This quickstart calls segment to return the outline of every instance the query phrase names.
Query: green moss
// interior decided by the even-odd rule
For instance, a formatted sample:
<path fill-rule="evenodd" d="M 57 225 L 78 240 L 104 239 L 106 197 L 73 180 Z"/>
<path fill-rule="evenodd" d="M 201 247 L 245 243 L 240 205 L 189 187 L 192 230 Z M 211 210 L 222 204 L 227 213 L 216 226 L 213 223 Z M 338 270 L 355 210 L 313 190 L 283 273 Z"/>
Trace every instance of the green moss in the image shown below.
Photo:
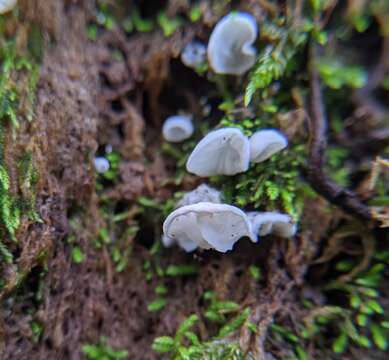
<path fill-rule="evenodd" d="M 337 291 L 337 296 L 333 298 L 329 296 L 326 306 L 313 308 L 312 304 L 308 304 L 308 308 L 313 310 L 309 315 L 305 316 L 305 322 L 294 326 L 292 330 L 286 326 L 275 324 L 271 327 L 273 339 L 284 347 L 289 345 L 296 352 L 297 347 L 305 349 L 306 343 L 313 344 L 319 352 L 327 353 L 329 345 L 335 354 L 344 354 L 351 345 L 364 348 L 370 348 L 375 346 L 377 350 L 385 351 L 388 346 L 388 329 L 385 325 L 388 319 L 380 299 L 381 295 L 379 289 L 389 262 L 389 252 L 377 252 L 374 262 L 370 268 L 347 282 L 333 282 L 328 284 L 326 288 L 327 292 Z M 335 267 L 339 272 L 350 272 L 357 264 L 346 259 L 337 263 Z M 338 299 L 346 299 L 347 301 L 340 304 Z M 285 342 L 291 344 L 286 346 Z M 296 332 L 295 328 L 300 329 Z"/>
<path fill-rule="evenodd" d="M 363 68 L 353 65 L 345 65 L 335 59 L 328 59 L 321 59 L 316 65 L 318 69 L 323 81 L 326 85 L 332 89 L 339 89 L 345 86 L 353 88 L 361 88 L 366 84 L 367 80 L 367 75 Z"/>
<path fill-rule="evenodd" d="M 257 164 L 253 164 L 247 172 L 231 177 L 217 177 L 211 178 L 211 183 L 222 190 L 227 203 L 231 203 L 247 209 L 251 208 L 257 210 L 284 210 L 296 219 L 301 214 L 304 197 L 307 193 L 305 184 L 300 180 L 299 169 L 304 161 L 304 146 L 296 145 L 287 150 L 275 155 L 267 161 Z"/>
<path fill-rule="evenodd" d="M 273 44 L 268 46 L 259 56 L 257 62 L 249 76 L 249 81 L 245 91 L 244 102 L 247 107 L 250 104 L 256 91 L 267 88 L 272 82 L 281 78 L 287 72 L 293 68 L 293 64 L 292 59 L 303 46 L 306 42 L 310 30 L 312 30 L 312 26 L 308 21 L 302 25 L 296 25 L 291 22 L 286 22 L 282 19 L 274 19 L 274 22 L 266 22 L 261 26 L 262 38 L 268 35 L 273 39 Z"/>
<path fill-rule="evenodd" d="M 17 48 L 15 41 L 6 39 L 1 35 L 0 40 L 0 62 L 1 66 L 0 79 L 0 230 L 3 242 L 0 247 L 0 252 L 4 260 L 8 263 L 12 263 L 12 254 L 5 244 L 7 238 L 16 241 L 16 232 L 21 222 L 22 216 L 26 215 L 33 221 L 39 221 L 39 217 L 36 212 L 35 207 L 37 174 L 33 165 L 32 154 L 26 153 L 19 159 L 14 159 L 17 166 L 18 179 L 11 179 L 17 183 L 12 185 L 7 165 L 4 158 L 4 141 L 7 131 L 11 131 L 13 138 L 17 138 L 17 131 L 22 120 L 32 121 L 34 114 L 35 97 L 36 89 L 39 78 L 39 65 L 37 61 L 37 55 Z M 10 190 L 18 188 L 19 194 Z"/>
<path fill-rule="evenodd" d="M 90 344 L 82 345 L 81 352 L 85 355 L 86 359 L 91 360 L 115 360 L 128 359 L 128 350 L 116 350 L 107 344 L 105 337 L 101 337 L 100 342 L 94 345 Z"/>
<path fill-rule="evenodd" d="M 169 18 L 165 13 L 166 12 L 160 12 L 157 17 L 157 22 L 162 29 L 165 37 L 169 37 L 182 25 L 182 21 L 183 20 L 178 17 L 173 18 Z"/>
<path fill-rule="evenodd" d="M 214 292 L 208 292 L 204 294 L 205 299 L 210 302 L 210 307 L 216 312 L 225 314 L 233 312 L 238 314 L 228 320 L 223 314 L 223 321 L 219 321 L 219 328 L 217 334 L 211 339 L 202 341 L 196 332 L 195 327 L 202 319 L 196 314 L 191 315 L 180 324 L 174 336 L 161 336 L 155 339 L 152 346 L 153 350 L 158 353 L 169 354 L 171 359 L 182 360 L 188 359 L 199 360 L 203 359 L 226 360 L 236 360 L 251 359 L 250 355 L 243 353 L 237 342 L 232 341 L 228 338 L 231 334 L 239 332 L 242 327 L 251 325 L 247 320 L 250 314 L 250 308 L 240 310 L 238 305 L 232 302 L 222 302 L 217 300 Z"/>

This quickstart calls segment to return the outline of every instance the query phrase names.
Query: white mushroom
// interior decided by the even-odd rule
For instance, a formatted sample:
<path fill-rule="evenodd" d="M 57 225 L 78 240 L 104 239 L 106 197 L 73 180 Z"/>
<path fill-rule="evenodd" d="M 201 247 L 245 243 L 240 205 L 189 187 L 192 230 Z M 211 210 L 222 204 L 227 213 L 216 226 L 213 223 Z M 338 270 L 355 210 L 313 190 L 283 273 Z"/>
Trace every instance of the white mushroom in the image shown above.
<path fill-rule="evenodd" d="M 206 47 L 203 43 L 196 41 L 192 41 L 186 45 L 181 54 L 181 59 L 184 64 L 188 67 L 195 69 L 199 66 L 205 63 L 206 53 Z"/>
<path fill-rule="evenodd" d="M 171 142 L 180 142 L 187 139 L 193 135 L 194 129 L 191 116 L 183 115 L 174 115 L 176 116 L 171 116 L 166 119 L 163 125 L 162 132 L 164 139 Z"/>
<path fill-rule="evenodd" d="M 6 13 L 10 11 L 16 6 L 17 2 L 17 0 L 0 0 L 0 14 L 2 14 Z"/>
<path fill-rule="evenodd" d="M 206 202 L 203 202 L 191 205 L 184 206 L 172 212 L 166 219 L 163 225 L 163 241 L 165 245 L 169 246 L 175 241 L 188 252 L 192 251 L 198 247 L 204 249 L 208 249 L 212 248 L 221 252 L 225 252 L 232 249 L 235 243 L 242 237 L 247 236 L 254 242 L 257 240 L 252 231 L 251 225 L 245 213 L 236 207 L 224 204 L 218 204 Z"/>
<path fill-rule="evenodd" d="M 96 157 L 94 160 L 94 166 L 97 173 L 103 173 L 109 170 L 110 166 L 110 164 L 108 160 L 106 158 L 102 157 Z"/>
<path fill-rule="evenodd" d="M 238 128 L 224 128 L 210 132 L 197 145 L 189 157 L 186 166 L 188 171 L 199 176 L 232 175 L 246 171 L 249 166 L 249 160 L 250 156 L 248 139 Z"/>
<path fill-rule="evenodd" d="M 225 74 L 240 75 L 244 73 L 252 67 L 256 60 L 256 49 L 252 46 L 256 40 L 258 29 L 255 18 L 249 13 L 238 12 L 231 13 L 220 20 L 215 27 L 210 37 L 207 50 L 208 54 L 208 58 L 210 65 L 215 72 L 219 74 Z"/>
<path fill-rule="evenodd" d="M 276 212 L 248 212 L 247 216 L 252 226 L 254 234 L 258 234 L 260 236 L 264 236 L 272 233 L 279 236 L 284 237 L 290 237 L 296 234 L 297 228 L 296 224 L 294 224 L 292 219 L 289 215 Z"/>
<path fill-rule="evenodd" d="M 195 189 L 185 194 L 181 200 L 177 204 L 176 208 L 197 203 L 202 202 L 221 203 L 221 192 L 211 187 L 206 184 L 202 184 Z"/>
<path fill-rule="evenodd" d="M 251 136 L 249 140 L 250 146 L 250 161 L 256 163 L 264 161 L 271 157 L 272 155 L 285 148 L 288 144 L 286 137 L 280 132 L 276 130 L 272 129 L 267 129 L 265 130 L 260 130 L 256 132 Z"/>

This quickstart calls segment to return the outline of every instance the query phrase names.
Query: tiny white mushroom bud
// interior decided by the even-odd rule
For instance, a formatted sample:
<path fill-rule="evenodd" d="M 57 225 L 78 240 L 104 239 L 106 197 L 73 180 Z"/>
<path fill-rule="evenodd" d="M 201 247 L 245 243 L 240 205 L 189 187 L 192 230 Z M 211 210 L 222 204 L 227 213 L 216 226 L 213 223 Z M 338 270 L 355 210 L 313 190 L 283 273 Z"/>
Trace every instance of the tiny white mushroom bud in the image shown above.
<path fill-rule="evenodd" d="M 270 129 L 260 130 L 256 132 L 251 136 L 249 140 L 250 146 L 250 162 L 258 163 L 266 160 L 276 153 L 287 147 L 288 142 L 285 136 L 280 132 L 276 130 Z"/>
<path fill-rule="evenodd" d="M 268 235 L 272 233 L 279 236 L 284 237 L 290 237 L 294 236 L 297 230 L 297 226 L 293 222 L 292 218 L 289 215 L 276 212 L 248 212 L 247 215 L 252 227 L 254 233 L 260 236 Z"/>
<path fill-rule="evenodd" d="M 207 50 L 209 63 L 212 68 L 216 73 L 223 74 L 241 75 L 251 68 L 254 64 L 256 60 L 256 50 L 253 46 L 257 36 L 258 30 L 257 24 L 255 18 L 249 13 L 238 12 L 236 13 L 231 13 L 220 20 L 215 27 L 210 37 Z"/>
<path fill-rule="evenodd" d="M 17 2 L 17 0 L 0 0 L 0 14 L 2 14 L 6 13 L 10 11 L 16 6 Z"/>
<path fill-rule="evenodd" d="M 97 173 L 103 173 L 109 170 L 110 166 L 109 162 L 106 158 L 102 157 L 96 157 L 94 160 L 94 166 Z"/>
<path fill-rule="evenodd" d="M 224 204 L 217 204 L 205 202 L 194 204 L 181 207 L 171 213 L 166 219 L 163 225 L 163 235 L 169 239 L 163 238 L 164 243 L 170 245 L 173 239 L 181 247 L 188 251 L 192 251 L 197 247 L 204 249 L 208 249 L 212 248 L 221 252 L 225 252 L 232 249 L 235 243 L 241 238 L 247 236 L 254 242 L 257 240 L 252 231 L 251 225 L 245 213 L 239 209 L 233 206 Z"/>
<path fill-rule="evenodd" d="M 180 142 L 185 140 L 192 136 L 194 129 L 191 116 L 181 115 L 176 115 L 174 116 L 168 117 L 165 121 L 163 125 L 162 132 L 164 139 L 170 142 Z"/>
<path fill-rule="evenodd" d="M 108 154 L 112 153 L 113 149 L 113 148 L 112 144 L 106 144 L 105 149 L 105 153 Z"/>
<path fill-rule="evenodd" d="M 205 184 L 202 184 L 195 189 L 185 194 L 181 200 L 177 204 L 176 208 L 197 203 L 202 202 L 221 203 L 221 192 Z"/>
<path fill-rule="evenodd" d="M 192 41 L 185 46 L 181 54 L 181 59 L 184 64 L 188 67 L 195 69 L 204 63 L 206 58 L 206 47 L 203 43 L 196 41 Z"/>
<path fill-rule="evenodd" d="M 186 166 L 188 171 L 199 176 L 230 175 L 234 175 L 248 170 L 250 154 L 248 138 L 244 135 L 242 131 L 236 128 L 223 128 L 211 132 L 207 135 L 198 143 L 188 159 Z"/>

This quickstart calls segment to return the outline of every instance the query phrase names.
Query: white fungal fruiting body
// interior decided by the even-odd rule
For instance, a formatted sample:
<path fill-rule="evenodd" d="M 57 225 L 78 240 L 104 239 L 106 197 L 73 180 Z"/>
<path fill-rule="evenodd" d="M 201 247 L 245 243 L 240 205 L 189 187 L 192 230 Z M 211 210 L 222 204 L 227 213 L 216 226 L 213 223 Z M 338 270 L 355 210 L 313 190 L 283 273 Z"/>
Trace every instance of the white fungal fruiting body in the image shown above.
<path fill-rule="evenodd" d="M 184 64 L 188 67 L 195 69 L 199 66 L 205 63 L 206 55 L 207 50 L 205 45 L 203 43 L 196 41 L 192 41 L 186 45 L 181 54 L 181 59 Z"/>
<path fill-rule="evenodd" d="M 221 252 L 225 252 L 232 249 L 235 243 L 241 238 L 247 236 L 255 243 L 256 239 L 252 231 L 251 225 L 245 213 L 236 207 L 224 204 L 218 204 L 206 202 L 203 202 L 191 205 L 184 206 L 172 212 L 166 219 L 163 225 L 163 243 L 168 246 L 175 242 L 188 252 L 195 250 L 198 247 L 204 249 L 214 249 Z"/>
<path fill-rule="evenodd" d="M 251 14 L 240 12 L 231 13 L 220 20 L 215 27 L 210 37 L 207 50 L 209 63 L 212 68 L 216 73 L 223 74 L 241 75 L 251 68 L 254 64 L 256 60 L 256 50 L 253 46 L 258 34 L 258 29 L 255 18 Z"/>
<path fill-rule="evenodd" d="M 253 232 L 259 236 L 263 236 L 268 235 L 272 233 L 279 236 L 284 237 L 290 237 L 294 236 L 297 230 L 297 226 L 293 223 L 292 218 L 288 215 L 275 212 L 248 212 L 247 215 L 252 227 Z"/>
<path fill-rule="evenodd" d="M 182 199 L 178 202 L 176 208 L 201 202 L 221 203 L 221 193 L 217 190 L 205 184 L 202 184 L 195 189 L 185 194 Z"/>
<path fill-rule="evenodd" d="M 109 162 L 106 158 L 102 157 L 96 157 L 94 160 L 94 166 L 97 173 L 103 173 L 109 170 L 110 166 Z"/>
<path fill-rule="evenodd" d="M 191 116 L 181 115 L 176 115 L 174 116 L 168 117 L 165 121 L 163 125 L 162 132 L 164 139 L 170 142 L 180 142 L 185 140 L 192 136 L 194 129 Z"/>
<path fill-rule="evenodd" d="M 256 132 L 251 136 L 249 140 L 250 148 L 250 162 L 258 163 L 266 160 L 276 153 L 287 147 L 288 143 L 287 139 L 283 134 L 276 130 L 272 129 L 268 129 L 264 130 L 260 130 Z"/>
<path fill-rule="evenodd" d="M 202 139 L 197 145 L 189 157 L 186 166 L 188 171 L 199 176 L 232 175 L 246 171 L 249 166 L 250 152 L 248 139 L 238 128 L 223 128 L 211 132 Z"/>
<path fill-rule="evenodd" d="M 17 0 L 0 0 L 0 14 L 2 14 L 6 13 L 10 11 L 16 6 L 17 2 Z"/>

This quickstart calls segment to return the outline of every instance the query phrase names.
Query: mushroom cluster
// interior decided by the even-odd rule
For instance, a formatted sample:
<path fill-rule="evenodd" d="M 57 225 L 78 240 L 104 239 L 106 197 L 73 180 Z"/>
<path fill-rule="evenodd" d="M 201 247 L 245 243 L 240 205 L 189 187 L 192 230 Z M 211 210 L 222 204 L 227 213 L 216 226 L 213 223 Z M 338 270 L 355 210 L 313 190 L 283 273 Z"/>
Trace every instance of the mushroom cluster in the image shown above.
<path fill-rule="evenodd" d="M 207 54 L 209 64 L 212 70 L 217 74 L 242 75 L 250 69 L 255 64 L 257 52 L 253 45 L 258 35 L 258 27 L 254 16 L 248 13 L 242 12 L 232 12 L 224 17 L 217 23 L 210 36 L 209 41 L 207 46 L 197 41 L 190 42 L 183 50 L 181 54 L 181 60 L 187 66 L 194 69 L 205 62 L 205 55 Z"/>
<path fill-rule="evenodd" d="M 197 249 L 214 249 L 220 252 L 230 251 L 240 238 L 246 237 L 256 243 L 259 237 L 273 234 L 283 237 L 291 237 L 295 235 L 297 227 L 289 215 L 276 212 L 245 212 L 237 207 L 223 203 L 220 192 L 203 184 L 196 189 L 186 194 L 177 204 L 176 208 L 166 219 L 163 225 L 162 243 L 167 247 L 177 244 L 187 252 Z M 287 147 L 288 139 L 277 129 L 262 129 L 255 132 L 251 137 L 247 137 L 239 128 L 227 127 L 211 131 L 197 144 L 188 158 L 186 165 L 187 171 L 201 177 L 224 175 L 232 176 L 247 171 L 251 162 L 258 163 L 268 160 L 271 156 Z M 207 55 L 209 66 L 217 74 L 242 75 L 255 64 L 257 52 L 254 46 L 258 33 L 258 26 L 253 15 L 242 12 L 233 12 L 220 19 L 211 33 L 207 47 L 198 41 L 188 42 L 181 54 L 181 60 L 187 66 L 194 69 L 205 63 L 205 56 Z M 173 116 L 167 119 L 162 127 L 165 140 L 175 142 L 183 141 L 193 134 L 193 125 L 188 117 Z"/>
<path fill-rule="evenodd" d="M 233 175 L 244 172 L 248 170 L 250 161 L 256 163 L 264 161 L 268 159 L 274 154 L 286 147 L 288 143 L 286 137 L 278 131 L 273 129 L 261 130 L 257 131 L 249 138 L 242 133 L 241 129 L 228 127 L 219 129 L 211 132 L 204 137 L 196 146 L 187 161 L 186 167 L 189 172 L 199 176 L 229 175 Z"/>
<path fill-rule="evenodd" d="M 234 206 L 221 203 L 221 193 L 203 183 L 194 190 L 186 194 L 181 201 L 177 203 L 177 208 L 166 219 L 163 225 L 162 243 L 167 247 L 177 244 L 187 252 L 191 252 L 197 249 L 214 249 L 223 253 L 232 249 L 236 242 L 243 237 L 247 237 L 253 242 L 257 242 L 260 236 L 268 235 L 272 233 L 282 237 L 292 237 L 298 229 L 289 215 L 273 212 L 250 212 L 246 213 Z"/>
<path fill-rule="evenodd" d="M 197 248 L 206 249 L 214 249 L 220 252 L 225 252 L 232 249 L 235 243 L 242 237 L 248 237 L 255 243 L 257 239 L 253 232 L 251 224 L 243 211 L 236 207 L 225 204 L 217 204 L 209 202 L 201 202 L 196 204 L 188 205 L 179 208 L 171 213 L 166 219 L 163 225 L 163 236 L 162 240 L 165 246 L 170 246 L 176 243 L 189 253 Z"/>

